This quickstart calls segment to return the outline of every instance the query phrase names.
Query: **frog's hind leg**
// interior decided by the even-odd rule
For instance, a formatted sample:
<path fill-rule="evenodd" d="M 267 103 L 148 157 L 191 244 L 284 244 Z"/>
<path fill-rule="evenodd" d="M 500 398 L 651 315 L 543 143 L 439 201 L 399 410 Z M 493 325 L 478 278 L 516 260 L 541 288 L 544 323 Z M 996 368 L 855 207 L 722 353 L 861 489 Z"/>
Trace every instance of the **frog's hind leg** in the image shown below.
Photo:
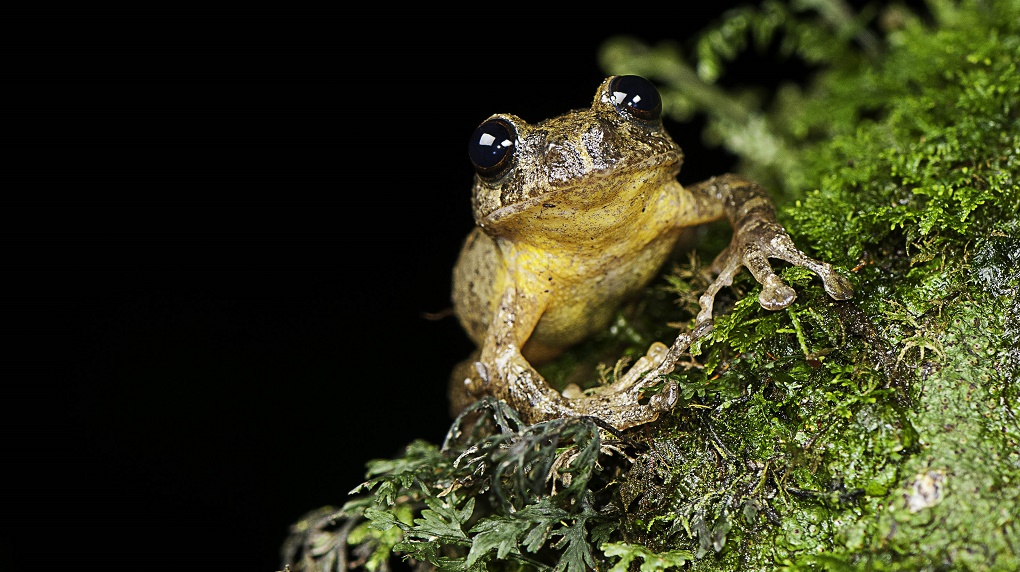
<path fill-rule="evenodd" d="M 448 391 L 449 411 L 451 418 L 455 418 L 468 406 L 478 400 L 482 392 L 478 385 L 476 369 L 475 364 L 478 360 L 480 352 L 476 350 L 469 358 L 457 364 L 453 369 L 448 384 Z"/>

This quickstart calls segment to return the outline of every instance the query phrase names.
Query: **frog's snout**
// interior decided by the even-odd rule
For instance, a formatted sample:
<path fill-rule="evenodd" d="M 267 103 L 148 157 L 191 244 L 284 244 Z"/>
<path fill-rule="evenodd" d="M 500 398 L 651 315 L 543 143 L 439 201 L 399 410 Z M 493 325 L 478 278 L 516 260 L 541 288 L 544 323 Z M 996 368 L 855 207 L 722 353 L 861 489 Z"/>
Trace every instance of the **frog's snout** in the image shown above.
<path fill-rule="evenodd" d="M 551 142 L 547 144 L 544 155 L 544 161 L 546 165 L 547 175 L 550 182 L 559 181 L 567 181 L 576 178 L 585 172 L 585 165 L 591 162 L 585 160 L 581 151 L 576 145 L 568 141 L 562 142 Z"/>

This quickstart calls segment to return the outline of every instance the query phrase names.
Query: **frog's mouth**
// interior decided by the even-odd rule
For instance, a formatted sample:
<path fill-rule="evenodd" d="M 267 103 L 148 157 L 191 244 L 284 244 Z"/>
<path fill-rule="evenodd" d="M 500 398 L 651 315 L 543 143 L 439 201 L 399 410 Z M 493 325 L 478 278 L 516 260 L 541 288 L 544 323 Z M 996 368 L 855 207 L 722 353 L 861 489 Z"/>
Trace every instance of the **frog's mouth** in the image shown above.
<path fill-rule="evenodd" d="M 651 157 L 626 167 L 616 165 L 600 170 L 593 170 L 568 182 L 553 183 L 554 187 L 534 196 L 523 198 L 503 197 L 504 201 L 509 203 L 492 211 L 483 217 L 482 226 L 495 226 L 524 213 L 534 213 L 536 217 L 551 216 L 568 217 L 576 213 L 604 210 L 617 210 L 610 207 L 630 202 L 640 194 L 652 195 L 651 190 L 661 189 L 667 183 L 674 182 L 682 161 L 682 155 L 671 157 Z"/>
<path fill-rule="evenodd" d="M 519 214 L 532 211 L 541 212 L 552 209 L 563 208 L 563 198 L 572 196 L 577 194 L 577 189 L 585 185 L 571 185 L 573 186 L 551 190 L 534 197 L 522 200 L 512 204 L 496 209 L 484 217 L 484 225 L 496 225 Z M 568 201 L 573 205 L 579 201 Z"/>

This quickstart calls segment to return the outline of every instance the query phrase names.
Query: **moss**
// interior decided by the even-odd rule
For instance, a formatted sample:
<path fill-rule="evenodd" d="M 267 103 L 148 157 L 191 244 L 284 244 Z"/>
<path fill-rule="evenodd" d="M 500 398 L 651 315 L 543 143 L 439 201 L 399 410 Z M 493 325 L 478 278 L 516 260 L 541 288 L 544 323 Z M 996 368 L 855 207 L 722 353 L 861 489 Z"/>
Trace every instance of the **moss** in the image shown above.
<path fill-rule="evenodd" d="M 858 291 L 852 302 L 832 303 L 807 271 L 786 268 L 783 276 L 798 289 L 799 301 L 785 312 L 765 312 L 756 303 L 757 286 L 744 274 L 721 305 L 714 332 L 692 349 L 696 366 L 672 374 L 682 389 L 681 407 L 661 421 L 620 436 L 589 420 L 563 420 L 526 428 L 499 402 L 482 402 L 478 426 L 456 425 L 443 449 L 418 442 L 402 458 L 373 464 L 363 495 L 329 519 L 301 528 L 294 543 L 330 535 L 330 523 L 369 520 L 377 533 L 356 535 L 369 565 L 379 567 L 390 550 L 445 568 L 547 568 L 564 569 L 685 566 L 692 570 L 849 569 L 904 570 L 1008 570 L 1020 568 L 1020 172 L 1020 1 L 956 2 L 932 1 L 922 16 L 895 5 L 867 20 L 832 4 L 795 8 L 775 2 L 731 12 L 696 41 L 689 64 L 673 43 L 652 47 L 625 38 L 606 43 L 602 56 L 607 72 L 642 74 L 661 83 L 666 109 L 680 119 L 704 113 L 709 136 L 741 157 L 740 170 L 773 186 L 790 233 L 809 253 L 842 266 Z M 566 384 L 579 367 L 673 335 L 666 322 L 690 323 L 700 279 L 696 259 L 649 289 L 649 297 L 622 311 L 613 329 L 550 366 L 544 373 Z M 783 52 L 805 60 L 818 70 L 809 83 L 780 85 L 768 98 L 722 90 L 714 83 L 744 46 L 777 42 Z"/>

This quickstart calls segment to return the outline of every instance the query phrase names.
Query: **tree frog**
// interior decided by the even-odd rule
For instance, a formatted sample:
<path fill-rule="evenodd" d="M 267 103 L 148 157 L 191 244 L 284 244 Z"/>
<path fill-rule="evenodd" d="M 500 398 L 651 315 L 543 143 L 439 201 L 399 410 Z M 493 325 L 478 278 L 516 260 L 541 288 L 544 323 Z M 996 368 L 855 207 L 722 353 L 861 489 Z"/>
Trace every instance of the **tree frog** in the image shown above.
<path fill-rule="evenodd" d="M 649 81 L 636 75 L 609 76 L 599 87 L 590 108 L 577 110 L 532 125 L 511 114 L 495 114 L 478 126 L 469 143 L 469 155 L 475 170 L 472 203 L 476 227 L 465 240 L 453 273 L 453 304 L 458 320 L 480 349 L 454 370 L 449 394 L 454 411 L 486 394 L 507 401 L 529 423 L 567 416 L 595 416 L 621 430 L 652 421 L 677 403 L 677 385 L 670 381 L 650 398 L 642 395 L 671 371 L 693 339 L 711 330 L 714 297 L 745 266 L 763 286 L 758 302 L 765 308 L 776 311 L 793 303 L 797 293 L 773 272 L 767 258 L 776 258 L 810 269 L 822 279 L 827 294 L 840 301 L 853 297 L 852 285 L 828 264 L 805 256 L 778 222 L 774 205 L 760 184 L 730 173 L 685 188 L 676 179 L 685 155 L 663 128 L 661 95 Z M 532 365 L 551 359 L 580 340 L 606 327 L 618 306 L 648 283 L 668 258 L 684 228 L 727 217 L 734 229 L 732 241 L 712 264 L 714 280 L 699 300 L 700 308 L 692 333 L 681 333 L 670 347 L 657 342 L 620 378 L 585 395 L 578 390 L 562 393 L 550 388 Z"/>

